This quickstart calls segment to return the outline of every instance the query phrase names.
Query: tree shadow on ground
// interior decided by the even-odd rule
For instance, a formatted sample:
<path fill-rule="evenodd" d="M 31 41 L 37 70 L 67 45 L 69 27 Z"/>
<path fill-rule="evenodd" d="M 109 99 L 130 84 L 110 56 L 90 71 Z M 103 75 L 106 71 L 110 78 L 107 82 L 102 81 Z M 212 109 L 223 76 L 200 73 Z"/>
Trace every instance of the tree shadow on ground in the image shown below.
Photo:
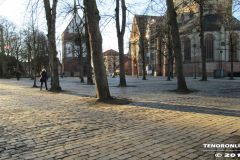
<path fill-rule="evenodd" d="M 57 93 L 62 94 L 73 95 L 83 97 L 95 97 L 90 95 L 85 94 L 81 94 L 73 91 L 66 90 L 62 90 L 60 91 L 54 91 L 48 92 L 46 93 L 53 94 L 57 94 L 55 93 L 59 94 Z"/>
<path fill-rule="evenodd" d="M 163 103 L 159 102 L 154 103 L 152 102 L 136 102 L 128 104 L 132 106 L 146 107 L 158 109 L 161 109 L 173 111 L 187 112 L 198 113 L 205 114 L 218 115 L 227 116 L 240 117 L 240 110 L 223 109 L 219 108 L 212 108 L 206 107 L 192 106 L 176 105 Z"/>
<path fill-rule="evenodd" d="M 116 85 L 118 86 L 108 86 L 111 87 L 116 87 L 120 88 L 131 87 L 138 87 L 136 85 L 132 85 L 122 86 Z"/>
<path fill-rule="evenodd" d="M 100 100 L 96 98 L 90 98 L 80 99 L 86 101 L 88 105 L 88 106 L 97 107 L 111 107 L 117 105 L 126 105 L 132 103 L 133 101 L 129 99 L 124 98 L 120 98 L 112 97 L 112 99 L 102 100 Z"/>
<path fill-rule="evenodd" d="M 172 90 L 168 90 L 169 92 L 173 92 L 179 94 L 190 94 L 196 92 L 200 91 L 199 90 L 195 90 L 189 89 L 186 91 L 180 91 L 176 89 Z"/>
<path fill-rule="evenodd" d="M 94 83 L 90 84 L 89 84 L 86 82 L 73 82 L 71 83 L 76 83 L 78 85 L 96 85 Z"/>

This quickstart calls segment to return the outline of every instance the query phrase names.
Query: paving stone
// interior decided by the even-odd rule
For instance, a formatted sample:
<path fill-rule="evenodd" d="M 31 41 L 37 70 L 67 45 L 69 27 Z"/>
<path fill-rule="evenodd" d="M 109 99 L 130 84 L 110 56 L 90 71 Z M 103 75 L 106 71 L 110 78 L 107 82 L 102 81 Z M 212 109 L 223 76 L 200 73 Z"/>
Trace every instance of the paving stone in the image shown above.
<path fill-rule="evenodd" d="M 23 78 L 19 81 L 12 79 L 0 79 L 0 100 L 1 104 L 0 119 L 0 124 L 4 129 L 0 139 L 0 155 L 2 159 L 11 155 L 13 159 L 35 156 L 40 159 L 62 159 L 66 158 L 79 159 L 115 159 L 119 158 L 126 159 L 151 159 L 151 160 L 164 158 L 169 160 L 174 159 L 214 159 L 214 152 L 203 152 L 203 143 L 233 143 L 237 140 L 230 138 L 234 135 L 239 136 L 237 130 L 239 130 L 240 104 L 240 96 L 239 91 L 233 89 L 240 88 L 240 77 L 233 81 L 229 81 L 226 79 L 211 79 L 206 83 L 194 80 L 192 77 L 186 77 L 187 83 L 189 88 L 198 90 L 200 91 L 188 94 L 178 94 L 167 91 L 176 89 L 177 77 L 170 81 L 165 81 L 165 77 L 148 77 L 148 81 L 143 81 L 135 77 L 127 76 L 127 82 L 129 86 L 134 85 L 137 87 L 110 87 L 111 96 L 130 99 L 134 102 L 124 105 L 115 105 L 104 103 L 97 104 L 88 101 L 90 97 L 95 95 L 95 86 L 85 85 L 80 84 L 77 77 L 68 77 L 60 80 L 61 88 L 67 92 L 54 93 L 46 91 L 41 92 L 36 88 L 31 88 L 32 81 Z M 118 85 L 118 80 L 107 77 L 111 86 Z M 234 92 L 225 92 L 228 90 L 234 90 Z M 87 98 L 82 96 L 87 94 Z"/>
<path fill-rule="evenodd" d="M 191 159 L 197 158 L 199 156 L 196 154 L 192 154 L 192 153 L 188 155 L 185 156 Z"/>
<path fill-rule="evenodd" d="M 122 155 L 118 157 L 117 158 L 121 160 L 131 158 L 129 157 L 133 157 L 131 156 L 133 155 L 126 154 Z"/>

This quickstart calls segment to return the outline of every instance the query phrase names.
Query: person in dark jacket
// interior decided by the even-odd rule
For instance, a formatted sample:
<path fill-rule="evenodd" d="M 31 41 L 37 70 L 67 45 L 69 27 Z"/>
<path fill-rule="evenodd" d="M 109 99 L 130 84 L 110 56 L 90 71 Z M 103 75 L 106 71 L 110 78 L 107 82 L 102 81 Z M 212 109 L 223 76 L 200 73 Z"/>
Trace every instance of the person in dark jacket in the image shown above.
<path fill-rule="evenodd" d="M 20 77 L 20 72 L 18 70 L 16 73 L 17 80 L 19 81 Z"/>
<path fill-rule="evenodd" d="M 45 69 L 42 69 L 42 72 L 40 73 L 41 77 L 40 81 L 41 83 L 40 91 L 42 91 L 42 87 L 44 81 L 45 83 L 46 90 L 48 90 L 47 85 L 48 77 Z"/>

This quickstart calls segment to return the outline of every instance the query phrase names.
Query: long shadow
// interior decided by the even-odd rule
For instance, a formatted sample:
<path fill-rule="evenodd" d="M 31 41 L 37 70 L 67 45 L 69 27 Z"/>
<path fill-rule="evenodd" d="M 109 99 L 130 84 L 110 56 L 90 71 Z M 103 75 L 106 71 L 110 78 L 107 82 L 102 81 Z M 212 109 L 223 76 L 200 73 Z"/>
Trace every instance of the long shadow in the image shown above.
<path fill-rule="evenodd" d="M 195 106 L 189 106 L 177 105 L 165 104 L 158 102 L 160 103 L 146 102 L 135 102 L 128 104 L 131 106 L 135 106 L 146 107 L 160 109 L 175 111 L 187 112 L 198 113 L 207 114 L 216 115 L 231 116 L 236 117 L 240 117 L 240 111 L 224 109 L 214 108 L 201 107 Z"/>
<path fill-rule="evenodd" d="M 59 92 L 46 92 L 49 93 L 53 93 L 51 94 L 59 93 L 63 94 L 72 95 L 83 97 L 95 97 L 91 95 L 77 93 L 72 91 L 67 90 L 63 90 Z"/>

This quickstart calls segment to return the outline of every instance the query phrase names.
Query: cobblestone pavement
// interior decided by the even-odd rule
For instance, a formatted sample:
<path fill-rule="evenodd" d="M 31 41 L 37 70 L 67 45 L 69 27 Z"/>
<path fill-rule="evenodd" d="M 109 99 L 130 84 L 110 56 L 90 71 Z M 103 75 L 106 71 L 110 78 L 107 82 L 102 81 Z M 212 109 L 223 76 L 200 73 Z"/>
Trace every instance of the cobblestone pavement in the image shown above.
<path fill-rule="evenodd" d="M 228 157 L 228 153 L 234 153 L 230 148 L 220 148 L 215 152 L 215 148 L 204 148 L 203 144 L 235 144 L 240 138 L 240 77 L 233 81 L 226 79 L 215 79 L 211 78 L 206 82 L 199 81 L 200 77 L 196 80 L 191 77 L 186 77 L 188 88 L 197 91 L 189 94 L 180 94 L 168 91 L 177 88 L 177 81 L 175 77 L 172 81 L 165 81 L 167 77 L 150 77 L 145 81 L 135 77 L 126 77 L 128 86 L 122 88 L 117 86 L 119 82 L 119 78 L 114 78 L 108 77 L 111 95 L 118 98 L 127 98 L 132 100 L 132 103 L 125 105 L 114 105 L 106 104 L 93 105 L 87 100 L 95 96 L 95 86 L 84 83 L 80 83 L 78 78 L 68 78 L 60 79 L 60 85 L 65 92 L 58 93 L 54 93 L 44 90 L 40 93 L 39 88 L 32 88 L 33 82 L 32 80 L 22 78 L 19 82 L 15 79 L 0 79 L 0 159 L 27 159 L 25 160 L 34 159 L 38 160 L 45 159 L 66 159 L 70 160 L 74 159 L 105 160 L 111 159 L 121 160 L 126 159 L 133 160 L 164 159 L 168 160 L 177 159 L 185 160 L 194 159 L 213 159 L 216 152 Z M 41 85 L 38 81 L 36 85 Z"/>

